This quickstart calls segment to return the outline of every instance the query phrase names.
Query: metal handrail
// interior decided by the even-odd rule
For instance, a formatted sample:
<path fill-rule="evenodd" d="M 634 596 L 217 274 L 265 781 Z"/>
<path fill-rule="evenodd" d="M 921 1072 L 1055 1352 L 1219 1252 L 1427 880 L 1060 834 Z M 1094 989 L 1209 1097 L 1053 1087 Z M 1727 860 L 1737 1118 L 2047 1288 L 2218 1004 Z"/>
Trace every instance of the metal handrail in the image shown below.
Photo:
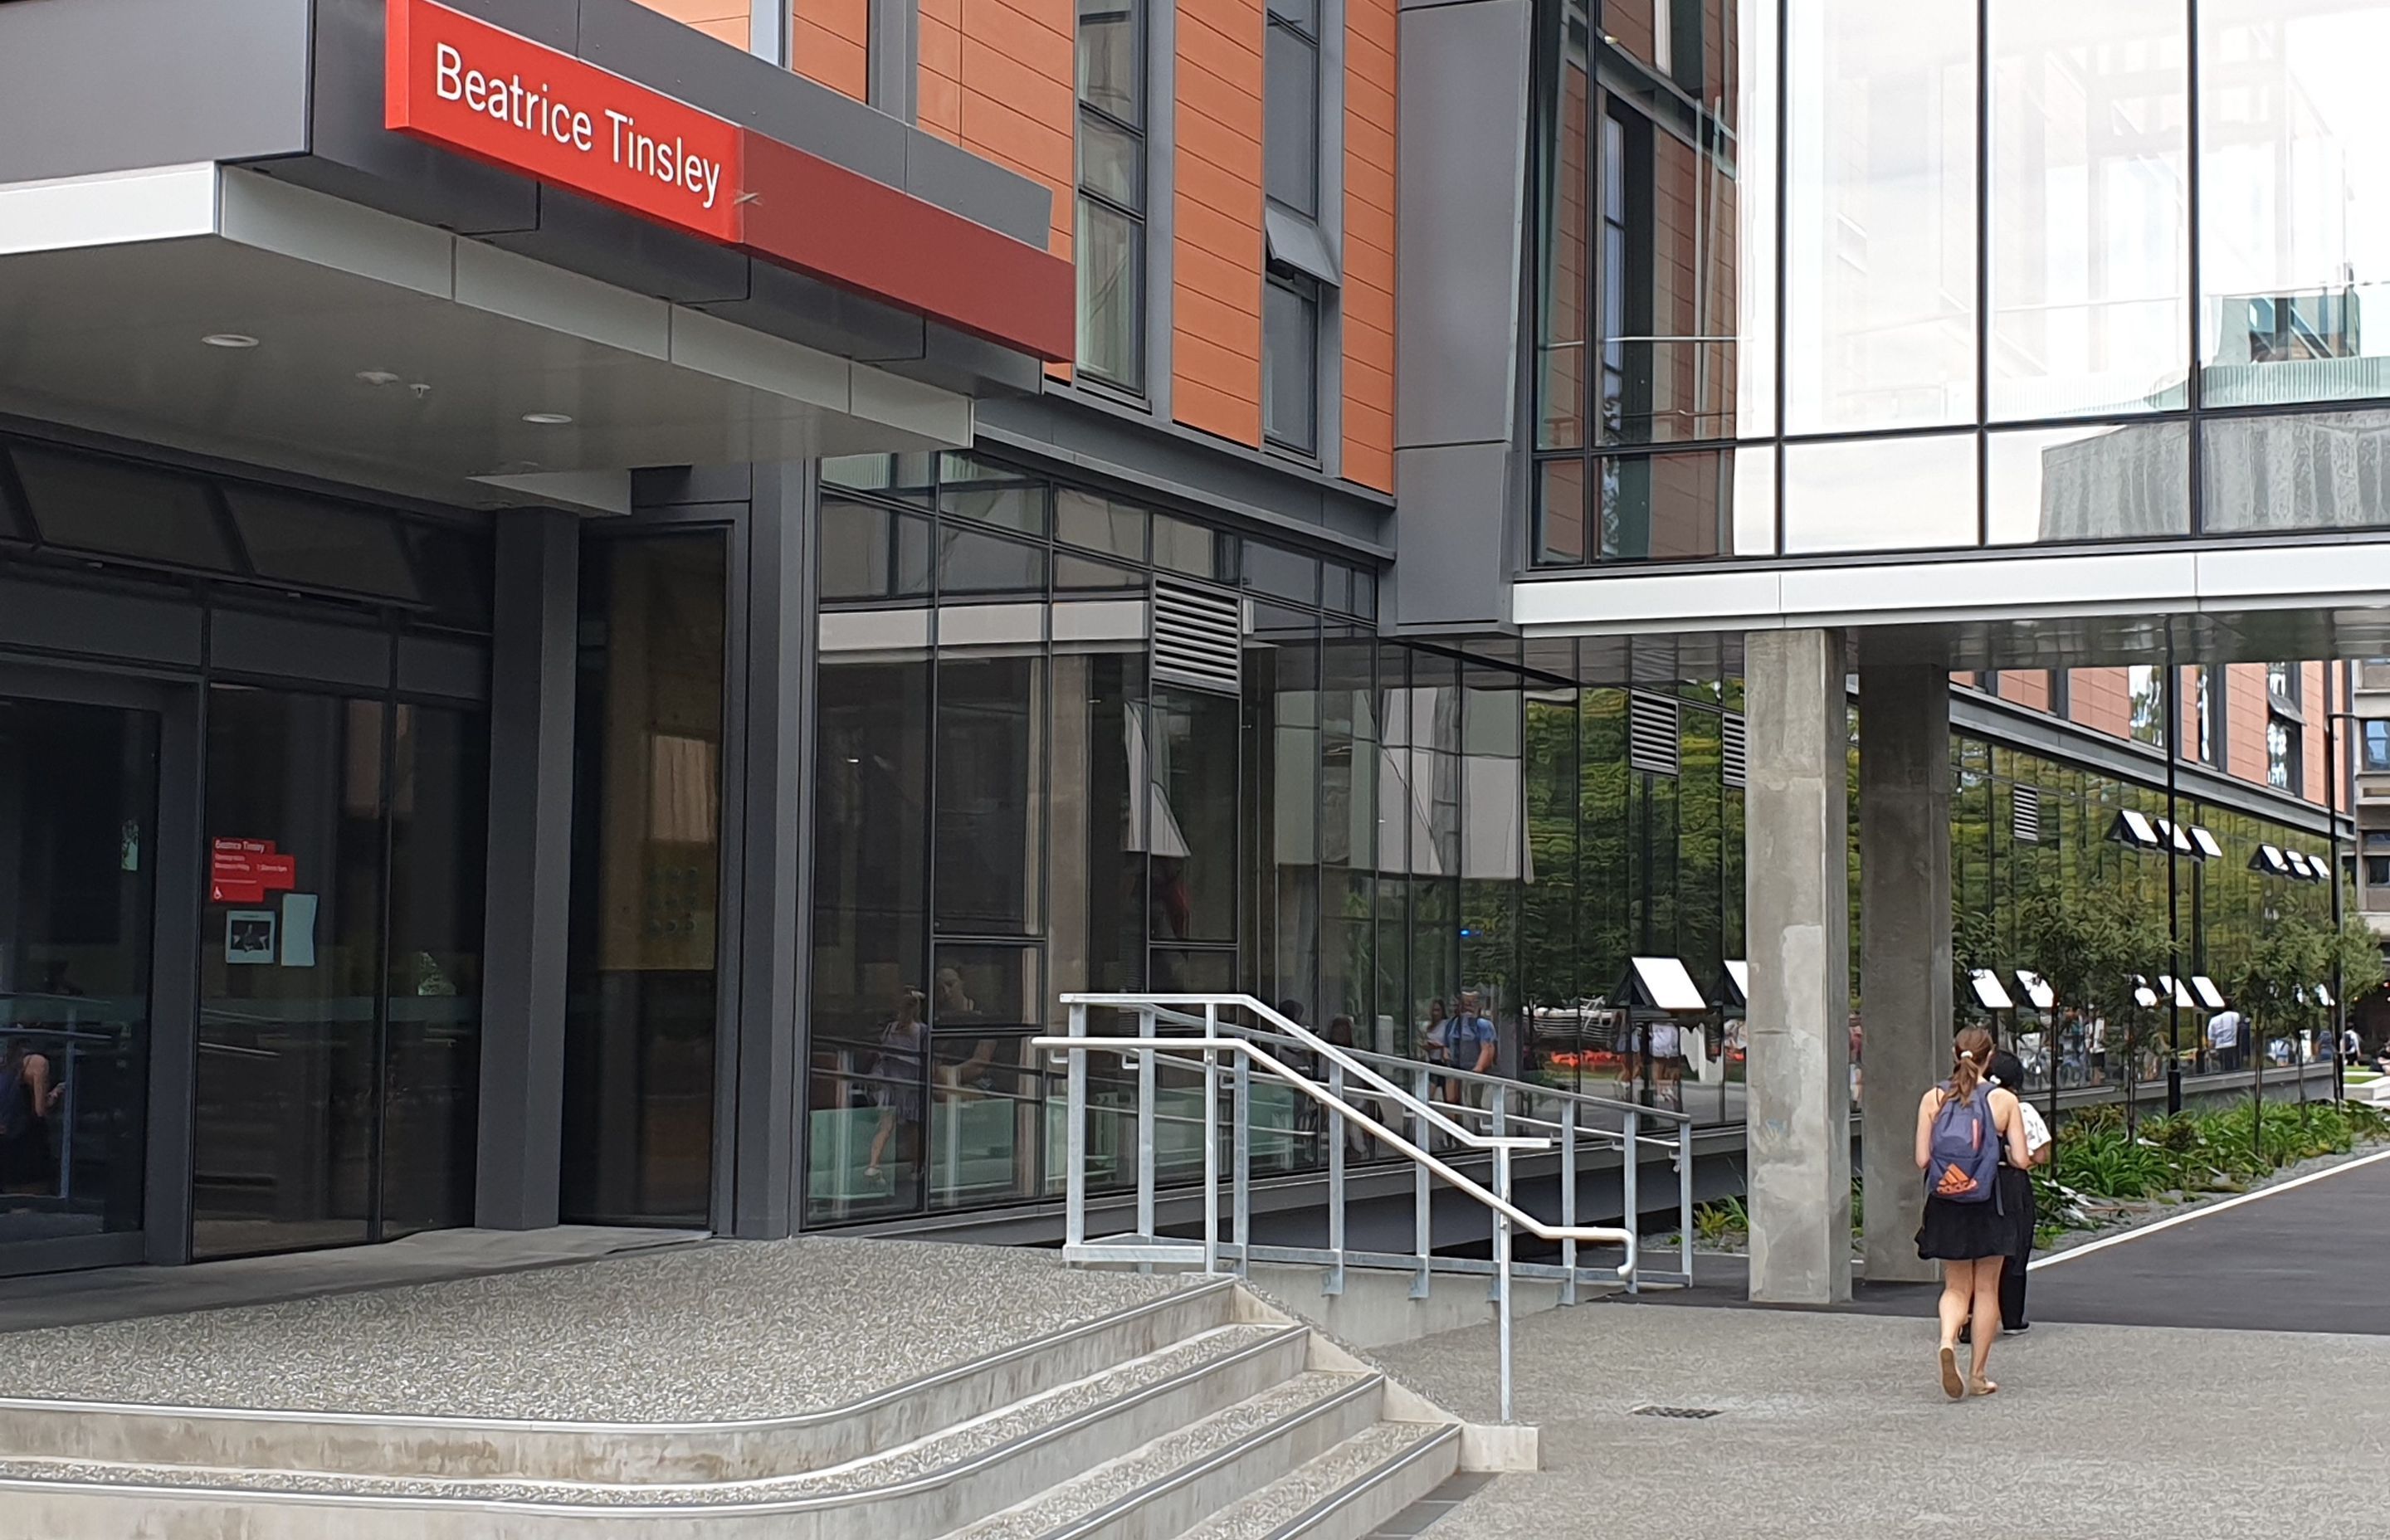
<path fill-rule="evenodd" d="M 1224 1072 L 1232 1086 L 1234 1217 L 1231 1245 L 1240 1272 L 1254 1260 L 1285 1260 L 1325 1266 L 1324 1293 L 1341 1292 L 1347 1265 L 1398 1266 L 1414 1272 L 1413 1297 L 1424 1297 L 1433 1271 L 1489 1273 L 1498 1325 L 1500 1416 L 1511 1418 L 1512 1275 L 1560 1278 L 1562 1303 L 1573 1303 L 1581 1276 L 1576 1254 L 1579 1244 L 1620 1247 L 1625 1258 L 1613 1273 L 1633 1290 L 1642 1277 L 1636 1177 L 1643 1143 L 1638 1119 L 1662 1110 L 1615 1102 L 1626 1121 L 1621 1132 L 1587 1131 L 1619 1144 L 1627 1218 L 1623 1227 L 1574 1224 L 1578 1103 L 1600 1099 L 1455 1071 L 1495 1086 L 1491 1110 L 1461 1110 L 1491 1120 L 1491 1134 L 1479 1135 L 1447 1117 L 1427 1093 L 1432 1080 L 1447 1077 L 1443 1067 L 1400 1060 L 1419 1084 L 1416 1094 L 1377 1072 L 1353 1052 L 1321 1039 L 1246 995 L 1066 995 L 1071 1034 L 1031 1038 L 1034 1048 L 1069 1056 L 1065 1259 L 1088 1263 L 1185 1262 L 1199 1257 L 1205 1273 L 1220 1272 L 1218 1094 Z M 1252 1244 L 1250 1200 L 1252 1068 L 1255 1066 L 1333 1114 L 1326 1128 L 1329 1246 L 1324 1250 Z M 1087 1056 L 1092 1049 L 1137 1066 L 1136 1234 L 1091 1244 L 1085 1231 L 1088 1179 Z M 1167 1239 L 1156 1234 L 1156 1060 L 1188 1062 L 1199 1054 L 1202 1076 L 1203 1226 L 1201 1242 Z M 1344 1159 L 1349 1125 L 1376 1138 L 1413 1165 L 1416 1253 L 1406 1256 L 1351 1251 L 1344 1239 Z M 1433 1255 L 1429 1199 L 1431 1175 L 1468 1195 L 1490 1213 L 1492 1263 Z M 1561 1156 L 1561 1220 L 1548 1225 L 1512 1202 L 1512 1156 L 1558 1147 Z M 1666 1280 L 1690 1283 L 1691 1118 L 1664 1114 L 1676 1124 L 1683 1268 Z M 1560 1121 L 1526 1120 L 1559 1131 L 1556 1138 L 1511 1135 L 1509 1097 L 1523 1090 L 1560 1098 Z M 1431 1126 L 1491 1157 L 1491 1189 L 1430 1150 Z M 1137 1010 L 1143 1030 L 1136 1036 L 1087 1034 L 1088 1007 Z M 1560 1245 L 1561 1264 L 1513 1262 L 1512 1226 Z M 1201 1037 L 1159 1033 L 1159 1016 L 1189 1005 L 1203 1008 Z M 1310 1051 L 1327 1072 L 1324 1080 L 1279 1059 L 1265 1040 L 1275 1038 Z M 1222 1026 L 1221 1008 L 1251 1010 L 1283 1025 L 1283 1034 Z M 1349 1093 L 1410 1124 L 1411 1137 L 1346 1099 Z M 1363 1083 L 1348 1089 L 1348 1071 Z"/>

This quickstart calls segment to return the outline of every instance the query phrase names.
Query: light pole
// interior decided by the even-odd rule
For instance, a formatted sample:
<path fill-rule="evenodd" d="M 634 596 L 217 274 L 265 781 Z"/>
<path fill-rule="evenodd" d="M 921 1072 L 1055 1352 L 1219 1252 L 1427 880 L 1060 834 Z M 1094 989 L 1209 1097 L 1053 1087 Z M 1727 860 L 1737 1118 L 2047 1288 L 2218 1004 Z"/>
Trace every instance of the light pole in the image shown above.
<path fill-rule="evenodd" d="M 2325 714 L 2326 779 L 2328 837 L 2331 842 L 2330 865 L 2332 943 L 2331 982 L 2332 992 L 2331 1026 L 2335 1101 L 2345 1098 L 2345 1062 L 2342 1048 L 2346 1018 L 2342 972 L 2341 930 L 2345 921 L 2342 885 L 2342 845 L 2338 812 L 2338 792 L 2343 774 L 2336 745 L 2336 725 L 2341 720 L 2362 721 L 2352 711 L 2328 710 Z"/>

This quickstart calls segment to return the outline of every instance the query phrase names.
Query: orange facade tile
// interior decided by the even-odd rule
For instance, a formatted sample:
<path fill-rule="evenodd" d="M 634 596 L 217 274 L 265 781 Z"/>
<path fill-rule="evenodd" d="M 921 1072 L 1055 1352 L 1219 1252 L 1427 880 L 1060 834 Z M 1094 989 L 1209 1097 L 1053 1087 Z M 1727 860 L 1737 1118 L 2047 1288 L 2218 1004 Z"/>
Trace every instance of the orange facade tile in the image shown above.
<path fill-rule="evenodd" d="M 1260 320 L 1262 284 L 1262 53 L 1265 34 L 1263 0 L 1182 0 L 1177 8 L 1175 116 L 1172 395 L 1174 417 L 1185 425 L 1250 445 L 1260 444 Z"/>
<path fill-rule="evenodd" d="M 867 99 L 868 85 L 869 0 L 793 0 L 790 48 L 792 69 L 802 74 L 857 100 Z"/>
<path fill-rule="evenodd" d="M 1394 344 L 1394 316 L 1393 290 L 1395 194 L 1394 102 L 1398 37 L 1398 0 L 1347 0 L 1343 212 L 1346 283 L 1342 295 L 1343 320 L 1343 474 L 1347 479 L 1388 493 L 1393 490 Z"/>
<path fill-rule="evenodd" d="M 643 5 L 744 50 L 748 45 L 751 18 L 751 0 L 638 0 Z"/>

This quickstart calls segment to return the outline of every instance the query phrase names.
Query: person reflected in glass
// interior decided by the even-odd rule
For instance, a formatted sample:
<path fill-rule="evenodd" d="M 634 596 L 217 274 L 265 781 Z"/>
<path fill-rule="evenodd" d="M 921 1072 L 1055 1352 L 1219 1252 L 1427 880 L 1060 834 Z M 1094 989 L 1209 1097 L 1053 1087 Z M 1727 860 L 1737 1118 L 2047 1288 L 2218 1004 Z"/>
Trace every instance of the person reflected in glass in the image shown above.
<path fill-rule="evenodd" d="M 1461 993 L 1458 1005 L 1447 1027 L 1446 1045 L 1447 1061 L 1455 1068 L 1481 1075 L 1495 1073 L 1497 1040 L 1494 1025 L 1482 1010 L 1482 994 L 1473 988 Z M 1480 1082 L 1451 1080 L 1446 1099 L 1459 1105 L 1473 1108 L 1480 1105 Z"/>
<path fill-rule="evenodd" d="M 940 968 L 934 978 L 933 1020 L 942 1033 L 979 1019 L 983 1013 L 977 1002 L 970 995 L 959 969 L 951 965 Z M 944 1074 L 947 1088 L 981 1092 L 991 1090 L 991 1067 L 998 1047 L 994 1039 L 982 1038 L 973 1044 L 970 1053 Z"/>
<path fill-rule="evenodd" d="M 897 1160 L 907 1164 L 919 1164 L 922 1111 L 921 1078 L 930 1037 L 923 1017 L 923 995 L 909 985 L 899 991 L 891 1020 L 882 1028 L 871 1068 L 871 1097 L 880 1112 L 863 1173 L 867 1179 L 879 1179 L 891 1142 L 897 1144 Z"/>
<path fill-rule="evenodd" d="M 58 1161 L 51 1136 L 52 1115 L 64 1097 L 64 1085 L 55 1081 L 51 1063 L 46 1055 L 30 1049 L 23 1035 L 12 1035 L 0 1058 L 0 1192 L 23 1196 L 54 1196 L 58 1187 Z"/>
<path fill-rule="evenodd" d="M 1328 1042 L 1332 1046 L 1349 1052 L 1356 1050 L 1355 1021 L 1351 1016 L 1339 1014 L 1330 1019 L 1326 1034 Z M 1347 1149 L 1353 1154 L 1365 1156 L 1368 1154 L 1371 1142 L 1370 1136 L 1356 1122 L 1342 1120 Z M 1349 1088 L 1350 1076 L 1344 1099 L 1347 1104 L 1372 1116 L 1377 1116 L 1377 1100 L 1354 1095 Z M 1327 1078 L 1323 1065 L 1321 1079 Z"/>

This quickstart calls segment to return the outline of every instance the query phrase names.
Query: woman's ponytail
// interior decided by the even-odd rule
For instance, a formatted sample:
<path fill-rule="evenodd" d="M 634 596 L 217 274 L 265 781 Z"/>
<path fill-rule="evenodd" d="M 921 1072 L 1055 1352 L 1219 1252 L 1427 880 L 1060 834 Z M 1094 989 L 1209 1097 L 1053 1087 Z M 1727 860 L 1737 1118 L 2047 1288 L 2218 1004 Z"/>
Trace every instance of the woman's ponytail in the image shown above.
<path fill-rule="evenodd" d="M 1994 1040 L 1988 1032 L 1979 1027 L 1967 1029 L 1958 1033 L 1954 1046 L 1954 1064 L 1950 1079 L 1950 1091 L 1953 1098 L 1961 1103 L 1969 1102 L 1985 1076 L 1994 1049 Z"/>

